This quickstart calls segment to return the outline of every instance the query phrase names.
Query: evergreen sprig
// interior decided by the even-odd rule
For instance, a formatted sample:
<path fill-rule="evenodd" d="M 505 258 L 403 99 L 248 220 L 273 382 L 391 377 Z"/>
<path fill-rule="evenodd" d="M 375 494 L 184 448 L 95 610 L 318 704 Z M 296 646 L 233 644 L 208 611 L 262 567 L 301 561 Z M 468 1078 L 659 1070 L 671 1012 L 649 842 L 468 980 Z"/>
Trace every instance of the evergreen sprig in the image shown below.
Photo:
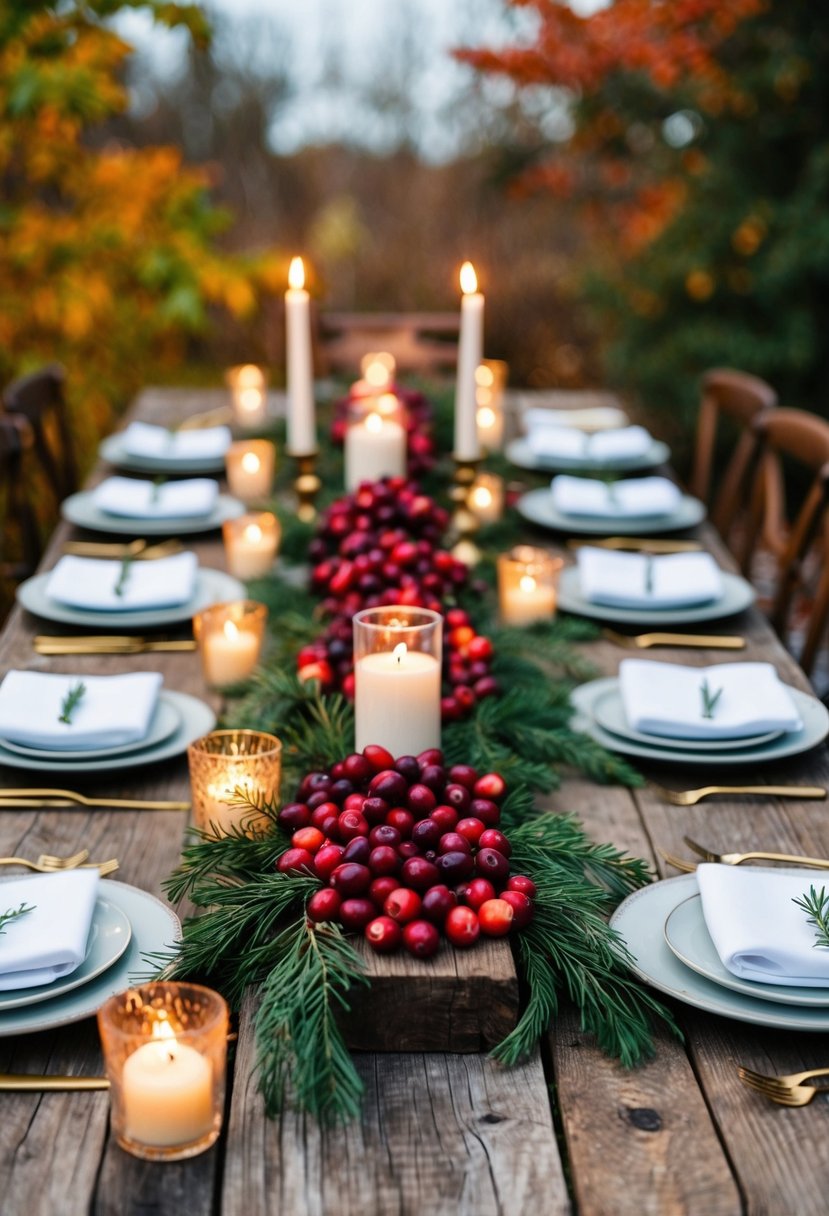
<path fill-rule="evenodd" d="M 10 908 L 0 914 L 0 935 L 4 934 L 7 925 L 35 910 L 35 906 L 26 905 L 25 900 L 16 908 Z"/>
<path fill-rule="evenodd" d="M 71 724 L 73 714 L 83 699 L 86 693 L 86 686 L 81 680 L 71 685 L 61 704 L 61 713 L 58 718 L 58 721 L 67 725 Z"/>
<path fill-rule="evenodd" d="M 829 896 L 824 886 L 818 894 L 815 887 L 811 885 L 809 893 L 800 898 L 792 899 L 795 904 L 807 913 L 808 923 L 815 927 L 815 947 L 829 947 Z"/>

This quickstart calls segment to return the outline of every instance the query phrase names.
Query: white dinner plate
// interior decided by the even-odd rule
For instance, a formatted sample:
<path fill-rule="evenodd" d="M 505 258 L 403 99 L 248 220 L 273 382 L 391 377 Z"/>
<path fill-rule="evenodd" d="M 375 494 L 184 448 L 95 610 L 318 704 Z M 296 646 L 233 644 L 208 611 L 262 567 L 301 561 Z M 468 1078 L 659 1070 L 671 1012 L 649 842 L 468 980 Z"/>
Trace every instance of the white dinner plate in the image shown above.
<path fill-rule="evenodd" d="M 535 452 L 525 437 L 520 437 L 508 444 L 505 450 L 506 458 L 516 466 L 528 470 L 546 472 L 566 471 L 570 472 L 615 473 L 640 472 L 665 463 L 670 459 L 670 448 L 663 442 L 654 439 L 647 451 L 631 458 L 597 462 L 582 459 L 542 455 Z"/>
<path fill-rule="evenodd" d="M 829 1008 L 829 985 L 825 988 L 770 984 L 747 980 L 728 971 L 721 961 L 706 926 L 703 913 L 701 897 L 697 894 L 689 897 L 677 906 L 666 919 L 664 929 L 665 939 L 670 949 L 683 964 L 714 983 L 755 998 L 788 1005 Z M 804 891 L 815 881 L 815 870 L 804 871 Z"/>
<path fill-rule="evenodd" d="M 170 702 L 180 717 L 180 724 L 168 738 L 140 751 L 121 752 L 110 756 L 92 759 L 75 754 L 70 760 L 53 754 L 51 759 L 33 758 L 9 750 L 0 742 L 0 766 L 49 773 L 93 773 L 146 766 L 180 755 L 191 742 L 212 730 L 216 723 L 216 715 L 207 704 L 188 694 L 166 690 L 161 695 Z"/>
<path fill-rule="evenodd" d="M 4 749 L 34 760 L 53 760 L 59 757 L 63 761 L 74 763 L 79 760 L 91 760 L 143 751 L 160 743 L 169 738 L 182 724 L 181 714 L 167 691 L 162 690 L 148 731 L 144 738 L 133 742 L 101 748 L 51 749 L 31 747 L 0 738 L 0 745 Z"/>
<path fill-rule="evenodd" d="M 67 497 L 60 506 L 63 518 L 79 527 L 94 531 L 134 536 L 138 533 L 148 536 L 171 536 L 200 533 L 220 528 L 225 521 L 240 517 L 247 509 L 242 502 L 226 494 L 220 494 L 212 510 L 204 516 L 145 518 L 117 516 L 101 510 L 95 503 L 92 492 L 82 491 Z"/>
<path fill-rule="evenodd" d="M 595 721 L 604 729 L 623 738 L 660 748 L 681 746 L 683 750 L 710 752 L 731 751 L 737 748 L 753 747 L 780 737 L 784 732 L 778 729 L 736 738 L 703 740 L 697 739 L 674 739 L 668 736 L 659 736 L 638 731 L 630 726 L 626 717 L 619 685 L 593 700 L 592 711 Z"/>
<path fill-rule="evenodd" d="M 722 571 L 723 593 L 720 598 L 700 604 L 661 608 L 636 608 L 613 606 L 592 602 L 584 597 L 581 591 L 578 566 L 564 568 L 560 578 L 558 594 L 558 607 L 563 611 L 593 619 L 645 628 L 652 628 L 671 625 L 684 625 L 721 619 L 742 612 L 754 602 L 757 593 L 748 581 L 736 575 Z"/>
<path fill-rule="evenodd" d="M 126 950 L 116 962 L 95 979 L 49 1001 L 0 1013 L 0 1037 L 39 1032 L 70 1024 L 94 1015 L 109 997 L 141 982 L 148 973 L 157 969 L 157 964 L 147 960 L 147 956 L 162 952 L 179 942 L 181 934 L 180 922 L 170 906 L 147 892 L 117 881 L 101 880 L 100 887 L 101 896 L 125 914 L 132 927 L 132 937 Z"/>
<path fill-rule="evenodd" d="M 752 765 L 756 767 L 805 752 L 821 743 L 829 731 L 829 712 L 818 698 L 787 685 L 804 725 L 799 732 L 785 732 L 764 744 L 735 748 L 713 754 L 704 751 L 696 752 L 683 746 L 686 741 L 666 742 L 666 746 L 641 743 L 613 734 L 598 723 L 594 715 L 594 701 L 614 689 L 618 689 L 618 677 L 609 677 L 590 681 L 576 688 L 570 696 L 576 713 L 571 723 L 573 729 L 583 731 L 610 750 L 626 755 L 664 763 L 713 767 Z"/>
<path fill-rule="evenodd" d="M 574 535 L 648 535 L 689 529 L 702 522 L 706 514 L 706 508 L 700 500 L 687 495 L 682 496 L 676 510 L 669 514 L 656 516 L 593 516 L 564 514 L 555 507 L 549 486 L 525 493 L 517 502 L 517 510 L 526 520 L 541 527 Z"/>
<path fill-rule="evenodd" d="M 85 959 L 72 973 L 59 978 L 49 984 L 31 988 L 0 991 L 0 1013 L 50 1000 L 92 981 L 117 962 L 128 947 L 132 933 L 130 921 L 123 910 L 110 901 L 99 896 L 96 900 Z"/>
<path fill-rule="evenodd" d="M 194 596 L 184 604 L 161 608 L 111 611 L 75 608 L 58 602 L 49 596 L 46 591 L 51 572 L 36 575 L 17 586 L 16 596 L 21 605 L 31 613 L 48 620 L 88 628 L 114 628 L 120 632 L 152 628 L 188 620 L 196 613 L 214 604 L 246 598 L 244 585 L 224 572 L 201 567 L 197 570 Z"/>
<path fill-rule="evenodd" d="M 99 456 L 108 462 L 121 468 L 134 472 L 195 474 L 223 472 L 225 467 L 224 456 L 212 457 L 199 457 L 187 459 L 174 455 L 168 458 L 135 455 L 125 450 L 122 433 L 118 432 L 105 438 L 98 447 Z"/>
<path fill-rule="evenodd" d="M 822 1032 L 829 1031 L 829 1009 L 789 1006 L 748 996 L 712 982 L 681 962 L 670 949 L 660 928 L 678 905 L 699 891 L 694 873 L 650 884 L 628 896 L 613 914 L 609 923 L 625 942 L 634 960 L 632 969 L 639 978 L 663 993 L 702 1010 L 740 1021 L 773 1028 Z"/>

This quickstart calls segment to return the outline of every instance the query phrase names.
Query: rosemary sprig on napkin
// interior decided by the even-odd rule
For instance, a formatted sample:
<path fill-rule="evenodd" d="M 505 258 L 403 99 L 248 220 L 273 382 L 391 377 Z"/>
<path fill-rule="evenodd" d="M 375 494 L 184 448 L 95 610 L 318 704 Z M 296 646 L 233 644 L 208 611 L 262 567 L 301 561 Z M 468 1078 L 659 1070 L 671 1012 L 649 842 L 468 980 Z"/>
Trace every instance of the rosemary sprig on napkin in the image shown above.
<path fill-rule="evenodd" d="M 119 597 L 123 597 L 130 576 L 133 559 L 133 554 L 129 553 L 122 560 L 118 577 L 113 590 L 115 595 Z"/>
<path fill-rule="evenodd" d="M 6 925 L 11 922 L 29 913 L 34 910 L 36 906 L 29 906 L 22 902 L 17 909 L 11 908 L 0 914 L 0 934 L 4 934 Z"/>
<path fill-rule="evenodd" d="M 809 894 L 800 898 L 796 898 L 792 901 L 807 913 L 808 922 L 815 927 L 815 946 L 829 947 L 829 897 L 824 886 L 818 894 L 815 887 L 811 886 Z"/>
<path fill-rule="evenodd" d="M 79 682 L 71 686 L 61 704 L 61 713 L 57 721 L 71 725 L 72 715 L 86 693 L 86 687 L 83 682 Z"/>
<path fill-rule="evenodd" d="M 164 476 L 157 476 L 153 481 L 149 500 L 151 505 L 154 505 L 158 503 L 160 499 L 161 489 L 168 479 Z"/>
<path fill-rule="evenodd" d="M 646 555 L 645 560 L 644 585 L 644 590 L 647 595 L 652 595 L 654 591 L 654 558 L 650 555 Z"/>
<path fill-rule="evenodd" d="M 700 687 L 702 702 L 702 717 L 708 719 L 713 719 L 716 706 L 723 692 L 723 688 L 712 690 L 709 685 L 707 679 L 704 679 Z"/>

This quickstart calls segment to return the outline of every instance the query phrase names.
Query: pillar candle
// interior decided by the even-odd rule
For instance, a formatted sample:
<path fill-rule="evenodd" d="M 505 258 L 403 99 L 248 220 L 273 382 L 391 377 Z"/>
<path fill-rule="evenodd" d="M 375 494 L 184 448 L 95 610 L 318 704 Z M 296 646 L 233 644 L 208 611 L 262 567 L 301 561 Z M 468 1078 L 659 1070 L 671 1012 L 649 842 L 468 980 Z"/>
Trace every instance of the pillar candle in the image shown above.
<path fill-rule="evenodd" d="M 125 1125 L 124 1131 L 127 1137 L 140 1143 L 160 1147 L 186 1144 L 208 1134 L 214 1126 L 211 1061 L 194 1049 L 170 1037 L 159 1037 L 137 1048 L 124 1062 L 122 1078 Z"/>
<path fill-rule="evenodd" d="M 440 705 L 441 679 L 440 664 L 434 655 L 408 649 L 405 643 L 399 643 L 392 651 L 368 653 L 355 664 L 355 716 L 356 750 L 360 751 L 369 744 L 378 744 L 386 748 L 393 756 L 416 755 L 429 748 L 439 747 L 441 734 Z"/>
<path fill-rule="evenodd" d="M 289 272 L 289 288 L 285 295 L 287 356 L 286 363 L 287 403 L 287 449 L 293 455 L 308 455 L 317 450 L 316 437 L 311 349 L 310 298 L 304 287 L 304 269 L 301 257 L 292 260 Z"/>
<path fill-rule="evenodd" d="M 347 428 L 345 439 L 345 488 L 350 492 L 357 488 L 362 481 L 375 481 L 385 477 L 406 475 L 407 438 L 405 428 L 394 419 L 383 417 L 380 413 L 372 411 L 363 418 L 353 422 Z"/>
<path fill-rule="evenodd" d="M 454 457 L 460 460 L 477 460 L 480 456 L 480 446 L 478 438 L 475 372 L 481 362 L 483 339 L 484 295 L 477 291 L 477 279 L 471 263 L 467 262 L 462 265 L 460 277 L 462 292 L 455 406 Z"/>

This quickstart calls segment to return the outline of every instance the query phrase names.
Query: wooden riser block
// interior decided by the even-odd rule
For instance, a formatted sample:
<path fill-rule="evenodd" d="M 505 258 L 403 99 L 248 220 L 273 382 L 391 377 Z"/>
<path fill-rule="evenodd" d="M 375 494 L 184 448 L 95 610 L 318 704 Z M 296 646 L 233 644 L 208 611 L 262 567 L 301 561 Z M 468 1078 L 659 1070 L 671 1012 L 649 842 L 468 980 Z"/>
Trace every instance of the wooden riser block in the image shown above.
<path fill-rule="evenodd" d="M 471 949 L 457 950 L 444 941 L 433 959 L 417 960 L 404 951 L 389 955 L 378 955 L 363 941 L 356 943 L 364 959 L 371 986 L 356 988 L 351 995 L 351 1012 L 339 1018 L 349 1047 L 359 1050 L 406 1052 L 431 1051 L 469 1053 L 489 1049 L 502 1040 L 516 1025 L 519 1009 L 518 981 L 510 945 L 504 940 L 480 939 Z"/>

